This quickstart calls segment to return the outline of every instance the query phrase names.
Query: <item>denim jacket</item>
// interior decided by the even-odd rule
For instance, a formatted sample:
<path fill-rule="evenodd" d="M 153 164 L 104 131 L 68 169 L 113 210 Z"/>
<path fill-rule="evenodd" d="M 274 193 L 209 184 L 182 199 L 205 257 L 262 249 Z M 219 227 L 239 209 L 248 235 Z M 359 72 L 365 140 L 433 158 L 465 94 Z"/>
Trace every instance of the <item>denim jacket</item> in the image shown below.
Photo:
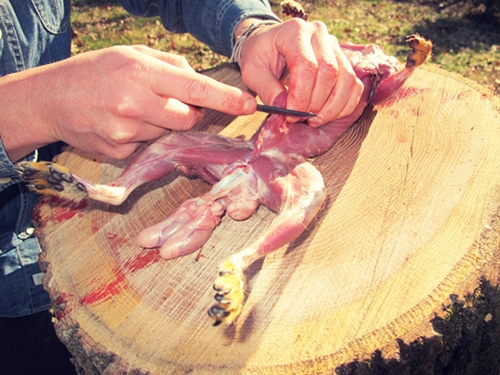
<path fill-rule="evenodd" d="M 31 220 L 31 213 L 38 200 L 37 195 L 28 191 L 22 182 L 18 181 L 12 161 L 8 157 L 2 144 L 0 135 L 0 317 L 17 317 L 49 309 L 50 300 L 42 285 L 43 274 L 38 265 L 38 257 L 42 250 L 34 234 L 34 226 Z M 57 61 L 69 57 L 71 44 L 70 15 L 70 0 L 0 0 L 0 77 L 12 73 Z M 278 19 L 271 11 L 267 0 L 121 0 L 122 4 L 130 13 L 140 16 L 160 16 L 165 27 L 174 32 L 189 32 L 217 52 L 230 56 L 233 42 L 232 37 L 234 29 L 242 19 L 253 16 L 269 19 Z M 43 148 L 26 157 L 30 160 L 50 160 L 60 151 L 60 145 L 54 144 Z"/>

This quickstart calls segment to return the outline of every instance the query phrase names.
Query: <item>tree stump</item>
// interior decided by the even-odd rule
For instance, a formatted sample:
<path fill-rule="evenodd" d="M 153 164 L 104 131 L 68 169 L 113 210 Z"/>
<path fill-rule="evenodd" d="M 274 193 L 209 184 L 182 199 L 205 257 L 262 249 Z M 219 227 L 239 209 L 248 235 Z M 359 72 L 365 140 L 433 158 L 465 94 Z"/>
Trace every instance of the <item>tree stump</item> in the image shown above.
<path fill-rule="evenodd" d="M 367 109 L 361 119 L 325 154 L 312 160 L 324 176 L 329 198 L 316 219 L 300 238 L 255 264 L 248 270 L 249 291 L 243 312 L 234 325 L 213 327 L 206 311 L 213 303 L 212 285 L 221 261 L 255 237 L 268 225 L 274 214 L 262 206 L 250 219 L 239 223 L 225 216 L 206 245 L 198 253 L 175 260 L 163 261 L 156 250 L 140 249 L 135 243 L 136 234 L 145 226 L 160 221 L 176 209 L 181 202 L 209 190 L 205 182 L 177 175 L 139 188 L 120 208 L 85 200 L 74 206 L 55 199 L 44 199 L 37 211 L 38 231 L 44 250 L 41 262 L 46 272 L 44 284 L 53 299 L 54 323 L 59 336 L 73 354 L 76 366 L 82 374 L 325 374 L 498 373 L 500 350 L 499 326 L 500 300 L 499 279 L 500 231 L 500 127 L 499 100 L 464 78 L 428 66 L 416 71 L 397 96 L 379 107 Z M 114 180 L 126 163 L 67 149 L 57 160 L 80 176 L 103 183 Z M 261 114 L 237 118 L 210 111 L 198 128 L 233 136 L 251 136 L 265 117 Z M 208 73 L 230 83 L 241 86 L 237 71 L 226 65 Z"/>

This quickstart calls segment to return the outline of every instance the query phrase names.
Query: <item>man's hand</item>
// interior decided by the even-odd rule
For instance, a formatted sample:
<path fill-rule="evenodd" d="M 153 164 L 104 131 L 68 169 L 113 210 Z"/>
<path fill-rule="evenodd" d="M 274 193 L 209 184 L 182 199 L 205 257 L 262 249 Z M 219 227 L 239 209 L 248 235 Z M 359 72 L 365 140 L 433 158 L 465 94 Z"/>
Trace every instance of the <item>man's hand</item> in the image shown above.
<path fill-rule="evenodd" d="M 155 139 L 165 133 L 166 129 L 188 130 L 201 119 L 203 114 L 199 107 L 210 108 L 230 114 L 237 115 L 254 113 L 256 106 L 255 100 L 249 93 L 221 83 L 195 72 L 182 57 L 141 46 L 130 47 L 118 46 L 81 54 L 62 61 L 4 77 L 0 81 L 0 93 L 7 92 L 9 99 L 1 104 L 2 120 L 1 128 L 2 140 L 11 160 L 17 160 L 40 146 L 61 140 L 71 145 L 89 152 L 104 154 L 114 158 L 124 158 L 130 155 L 141 142 Z"/>
<path fill-rule="evenodd" d="M 265 104 L 271 104 L 276 96 L 286 88 L 281 81 L 285 68 L 289 68 L 288 95 L 287 108 L 302 111 L 309 111 L 319 115 L 308 120 L 309 125 L 316 127 L 339 118 L 345 117 L 352 113 L 358 104 L 363 88 L 361 81 L 355 75 L 352 67 L 343 53 L 336 38 L 328 34 L 326 26 L 320 21 L 308 22 L 296 18 L 280 24 L 264 26 L 255 30 L 243 44 L 240 66 L 244 83 L 259 95 Z M 251 19 L 246 19 L 239 25 L 240 30 L 251 23 Z M 289 121 L 297 121 L 297 118 L 290 118 Z"/>

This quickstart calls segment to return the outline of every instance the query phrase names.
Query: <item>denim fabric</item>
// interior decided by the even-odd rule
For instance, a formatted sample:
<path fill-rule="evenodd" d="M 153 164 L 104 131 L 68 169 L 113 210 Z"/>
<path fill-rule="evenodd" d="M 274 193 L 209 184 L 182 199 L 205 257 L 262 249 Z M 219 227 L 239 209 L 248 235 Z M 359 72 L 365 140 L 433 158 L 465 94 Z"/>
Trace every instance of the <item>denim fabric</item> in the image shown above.
<path fill-rule="evenodd" d="M 38 196 L 34 193 L 28 192 L 24 185 L 17 180 L 13 165 L 6 154 L 3 145 L 0 141 L 0 317 L 16 317 L 30 314 L 48 309 L 50 300 L 41 283 L 42 273 L 38 264 L 38 257 L 41 251 L 38 241 L 34 236 L 31 215 L 34 206 L 38 201 Z M 70 54 L 71 35 L 69 14 L 70 0 L 0 0 L 0 76 L 67 58 Z M 34 160 L 39 157 L 50 161 L 60 147 L 53 145 L 34 153 L 27 159 Z"/>
<path fill-rule="evenodd" d="M 254 17 L 279 20 L 272 12 L 268 0 L 191 0 L 187 1 L 179 0 L 170 1 L 160 0 L 145 0 L 141 1 L 131 0 L 120 0 L 123 6 L 132 14 L 142 16 L 160 16 L 163 24 L 170 31 L 181 33 L 187 32 L 206 44 L 214 51 L 229 57 L 232 51 L 234 31 L 238 23 L 245 18 Z"/>
<path fill-rule="evenodd" d="M 33 225 L 31 221 L 31 212 L 38 200 L 37 195 L 26 190 L 25 186 L 17 178 L 13 163 L 9 160 L 0 138 L 0 317 L 17 317 L 45 310 L 49 307 L 49 298 L 41 284 L 42 273 L 38 264 L 38 259 L 41 249 L 33 233 Z M 70 56 L 71 37 L 70 24 L 70 0 L 0 0 L 0 77 L 12 73 L 64 59 Z M 233 33 L 236 26 L 242 19 L 252 16 L 268 19 L 278 19 L 271 11 L 267 0 L 121 0 L 122 4 L 133 14 L 143 16 L 160 16 L 165 27 L 174 32 L 189 32 L 217 52 L 230 56 L 233 43 Z M 28 157 L 29 160 L 51 160 L 60 150 L 60 143 L 42 148 Z"/>
<path fill-rule="evenodd" d="M 0 74 L 3 75 L 60 60 L 69 56 L 71 39 L 70 22 L 70 0 L 26 0 L 20 1 L 0 0 L 0 30 L 2 34 L 0 41 Z"/>

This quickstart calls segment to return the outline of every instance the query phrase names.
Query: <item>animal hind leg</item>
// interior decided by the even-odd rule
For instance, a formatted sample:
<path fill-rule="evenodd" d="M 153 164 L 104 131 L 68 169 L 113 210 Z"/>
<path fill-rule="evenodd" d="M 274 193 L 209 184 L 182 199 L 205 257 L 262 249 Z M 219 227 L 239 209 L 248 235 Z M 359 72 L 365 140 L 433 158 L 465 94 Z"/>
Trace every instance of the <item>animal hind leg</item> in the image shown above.
<path fill-rule="evenodd" d="M 297 165 L 288 175 L 276 179 L 277 183 L 281 185 L 283 192 L 282 196 L 283 202 L 280 212 L 270 225 L 257 241 L 241 251 L 230 256 L 219 268 L 219 274 L 214 283 L 213 287 L 216 292 L 215 297 L 216 303 L 208 311 L 209 316 L 213 318 L 215 326 L 224 323 L 230 324 L 237 318 L 242 309 L 245 296 L 245 279 L 244 272 L 254 261 L 274 251 L 296 239 L 305 229 L 316 215 L 326 198 L 326 193 L 322 176 L 316 168 L 307 162 Z"/>

